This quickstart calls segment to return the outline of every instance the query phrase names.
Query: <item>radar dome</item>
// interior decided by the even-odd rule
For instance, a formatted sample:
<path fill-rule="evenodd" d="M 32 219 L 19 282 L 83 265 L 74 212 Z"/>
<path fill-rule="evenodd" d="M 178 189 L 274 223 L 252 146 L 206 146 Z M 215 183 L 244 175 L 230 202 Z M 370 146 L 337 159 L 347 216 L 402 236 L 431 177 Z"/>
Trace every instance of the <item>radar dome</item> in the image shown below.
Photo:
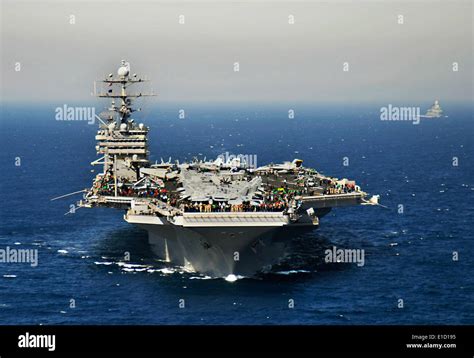
<path fill-rule="evenodd" d="M 144 124 L 142 123 L 139 124 L 139 129 L 142 130 L 143 130 L 144 126 Z"/>
<path fill-rule="evenodd" d="M 122 77 L 124 77 L 128 76 L 129 72 L 129 70 L 126 66 L 122 66 L 117 70 L 117 74 Z"/>
<path fill-rule="evenodd" d="M 122 123 L 120 126 L 120 130 L 124 131 L 125 130 L 127 129 L 127 124 L 126 123 Z"/>

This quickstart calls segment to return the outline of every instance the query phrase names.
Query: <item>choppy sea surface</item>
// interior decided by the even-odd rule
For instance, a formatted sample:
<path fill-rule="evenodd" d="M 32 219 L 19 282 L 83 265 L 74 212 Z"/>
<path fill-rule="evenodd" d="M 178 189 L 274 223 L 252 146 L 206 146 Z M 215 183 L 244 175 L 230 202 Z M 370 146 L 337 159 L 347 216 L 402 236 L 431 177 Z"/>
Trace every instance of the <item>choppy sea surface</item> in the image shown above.
<path fill-rule="evenodd" d="M 142 111 L 143 120 L 151 129 L 149 140 L 152 160 L 191 159 L 195 156 L 214 158 L 223 153 L 257 155 L 258 165 L 301 158 L 305 165 L 331 176 L 354 178 L 364 190 L 381 196 L 381 203 L 388 208 L 366 206 L 336 209 L 322 219 L 320 229 L 297 238 L 299 247 L 292 261 L 268 274 L 229 282 L 221 278 L 207 277 L 159 262 L 151 253 L 145 232 L 124 222 L 121 211 L 110 209 L 82 209 L 64 216 L 78 196 L 50 202 L 54 197 L 88 187 L 94 175 L 90 162 L 96 159 L 94 134 L 98 126 L 82 121 L 55 121 L 54 105 L 6 105 L 2 107 L 0 162 L 1 206 L 0 247 L 38 249 L 38 265 L 0 262 L 0 324 L 474 324 L 474 158 L 472 106 L 447 102 L 444 107 L 447 118 L 421 120 L 420 124 L 380 121 L 379 106 L 305 105 L 295 107 L 295 119 L 288 119 L 288 107 L 247 105 L 192 105 L 186 109 L 186 119 L 178 119 L 179 106 L 168 105 Z M 365 249 L 365 264 L 323 264 L 323 249 L 331 247 Z M 130 261 L 124 261 L 124 252 L 130 252 Z M 348 166 L 342 165 L 345 157 L 350 161 Z"/>

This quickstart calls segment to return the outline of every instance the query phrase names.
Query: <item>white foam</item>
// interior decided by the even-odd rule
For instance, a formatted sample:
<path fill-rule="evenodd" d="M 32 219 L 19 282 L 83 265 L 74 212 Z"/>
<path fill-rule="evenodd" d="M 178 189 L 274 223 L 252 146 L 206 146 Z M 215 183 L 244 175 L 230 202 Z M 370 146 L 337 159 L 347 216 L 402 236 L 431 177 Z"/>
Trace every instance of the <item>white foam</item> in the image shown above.
<path fill-rule="evenodd" d="M 190 277 L 190 279 L 201 280 L 206 280 L 213 279 L 213 277 L 209 276 L 192 276 L 194 277 Z"/>
<path fill-rule="evenodd" d="M 163 268 L 161 269 L 160 269 L 155 270 L 164 274 L 172 274 L 176 272 L 180 272 L 174 269 L 168 268 Z"/>
<path fill-rule="evenodd" d="M 66 254 L 69 252 L 67 250 L 61 249 L 56 251 L 59 253 L 62 254 Z"/>
<path fill-rule="evenodd" d="M 233 282 L 237 281 L 237 276 L 232 274 L 229 274 L 229 275 L 225 277 L 225 280 L 228 282 Z"/>
<path fill-rule="evenodd" d="M 157 272 L 164 274 L 172 274 L 177 272 L 180 273 L 184 273 L 177 270 L 170 268 L 166 268 L 158 269 L 148 268 L 146 271 L 150 273 Z"/>
<path fill-rule="evenodd" d="M 284 275 L 296 274 L 301 273 L 309 273 L 312 271 L 304 270 L 290 270 L 286 271 L 281 271 L 275 272 L 275 274 Z"/>
<path fill-rule="evenodd" d="M 94 264 L 99 265 L 111 265 L 114 263 L 112 262 L 94 262 Z"/>
<path fill-rule="evenodd" d="M 132 268 L 147 268 L 151 266 L 138 264 L 133 264 L 122 262 L 117 262 L 116 264 L 121 267 Z"/>
<path fill-rule="evenodd" d="M 241 279 L 245 278 L 245 276 L 230 274 L 224 278 L 227 282 L 234 282 Z"/>
<path fill-rule="evenodd" d="M 145 271 L 148 269 L 146 268 L 128 268 L 126 267 L 121 269 L 124 271 L 129 272 L 140 272 Z"/>
<path fill-rule="evenodd" d="M 150 273 L 156 272 L 158 270 L 154 269 L 147 269 L 146 271 Z"/>

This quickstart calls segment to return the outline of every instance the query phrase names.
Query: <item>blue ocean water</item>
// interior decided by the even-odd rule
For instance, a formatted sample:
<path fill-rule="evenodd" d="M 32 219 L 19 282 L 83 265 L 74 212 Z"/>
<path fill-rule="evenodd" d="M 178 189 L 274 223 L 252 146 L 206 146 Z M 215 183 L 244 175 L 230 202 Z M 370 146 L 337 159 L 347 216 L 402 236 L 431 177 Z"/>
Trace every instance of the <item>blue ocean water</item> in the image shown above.
<path fill-rule="evenodd" d="M 381 195 L 381 203 L 388 207 L 354 207 L 334 210 L 321 220 L 321 228 L 301 238 L 301 251 L 293 264 L 277 272 L 256 278 L 244 278 L 232 283 L 164 266 L 151 255 L 145 232 L 124 222 L 121 210 L 83 209 L 65 216 L 74 197 L 51 202 L 51 198 L 88 187 L 92 178 L 90 162 L 96 158 L 94 136 L 97 127 L 83 122 L 61 122 L 54 119 L 54 106 L 5 105 L 2 109 L 0 165 L 1 205 L 0 247 L 35 248 L 39 250 L 39 263 L 36 268 L 25 264 L 0 263 L 0 324 L 474 324 L 474 208 L 474 159 L 472 106 L 453 103 L 442 105 L 449 118 L 423 120 L 418 126 L 408 122 L 384 122 L 379 119 L 380 104 L 359 106 L 325 105 L 297 105 L 295 119 L 288 119 L 288 107 L 256 105 L 190 105 L 185 120 L 177 119 L 178 106 L 169 105 L 145 110 L 145 123 L 151 127 L 150 148 L 153 160 L 170 157 L 182 160 L 198 155 L 214 158 L 222 153 L 257 154 L 258 164 L 301 158 L 306 166 L 313 167 L 327 175 L 353 178 L 368 192 Z M 350 264 L 321 265 L 321 243 L 327 246 L 359 248 L 366 251 L 365 266 Z M 123 263 L 124 252 L 130 252 L 131 262 Z M 404 206 L 404 214 L 397 213 L 399 203 Z M 343 166 L 343 157 L 349 157 L 349 166 Z M 287 307 L 290 299 L 294 300 L 294 308 Z M 458 157 L 458 166 L 453 166 L 453 157 Z M 458 261 L 453 261 L 453 251 L 458 253 Z M 182 298 L 186 308 L 178 308 Z M 14 165 L 19 156 L 22 165 Z M 76 307 L 69 307 L 73 298 Z M 404 308 L 398 307 L 401 298 Z"/>

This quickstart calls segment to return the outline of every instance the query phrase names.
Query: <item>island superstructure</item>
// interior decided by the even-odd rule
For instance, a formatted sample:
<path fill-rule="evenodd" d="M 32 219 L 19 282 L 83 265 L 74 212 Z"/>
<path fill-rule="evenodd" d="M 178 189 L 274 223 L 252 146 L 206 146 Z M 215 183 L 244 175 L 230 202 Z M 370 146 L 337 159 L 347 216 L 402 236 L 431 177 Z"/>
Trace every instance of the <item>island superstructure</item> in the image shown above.
<path fill-rule="evenodd" d="M 297 159 L 280 164 L 271 164 L 255 168 L 243 158 L 238 157 L 227 161 L 220 158 L 213 161 L 195 160 L 183 163 L 169 161 L 152 164 L 149 159 L 148 140 L 149 128 L 133 119 L 132 100 L 149 94 L 139 92 L 129 93 L 129 87 L 146 81 L 130 71 L 130 65 L 123 60 L 116 75 L 110 74 L 99 82 L 101 86 L 94 86 L 97 97 L 112 99 L 112 103 L 108 110 L 101 114 L 96 149 L 100 158 L 91 163 L 102 167 L 102 171 L 94 178 L 92 186 L 78 205 L 82 207 L 109 207 L 125 209 L 125 221 L 147 230 L 151 247 L 159 258 L 171 264 L 216 277 L 226 277 L 230 275 L 250 275 L 269 270 L 290 254 L 292 237 L 297 233 L 314 229 L 319 226 L 319 219 L 328 213 L 332 208 L 363 204 L 377 204 L 378 195 L 367 200 L 368 195 L 354 181 L 325 176 L 313 169 L 304 167 L 301 160 Z"/>

